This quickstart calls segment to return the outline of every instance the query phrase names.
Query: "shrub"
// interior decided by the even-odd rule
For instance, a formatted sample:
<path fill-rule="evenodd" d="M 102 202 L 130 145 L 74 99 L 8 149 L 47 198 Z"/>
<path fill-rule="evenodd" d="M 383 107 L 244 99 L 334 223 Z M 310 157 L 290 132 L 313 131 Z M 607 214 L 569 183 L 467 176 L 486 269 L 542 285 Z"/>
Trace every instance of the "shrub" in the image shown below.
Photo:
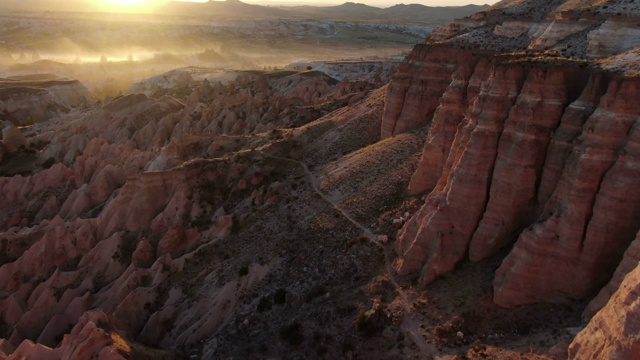
<path fill-rule="evenodd" d="M 119 247 L 119 250 L 114 256 L 121 264 L 128 265 L 131 261 L 133 253 L 137 246 L 139 239 L 137 239 L 135 234 L 127 232 L 122 236 L 121 243 Z"/>
<path fill-rule="evenodd" d="M 77 270 L 77 267 L 81 260 L 83 256 L 81 255 L 76 256 L 76 257 L 68 259 L 62 264 L 59 267 L 60 270 L 64 272 L 68 272 Z"/>
<path fill-rule="evenodd" d="M 248 267 L 246 266 L 242 266 L 239 270 L 239 275 L 241 276 L 245 276 L 247 275 L 249 271 L 248 272 Z"/>
<path fill-rule="evenodd" d="M 48 158 L 42 165 L 43 169 L 48 169 L 55 164 L 55 159 L 53 158 Z"/>
<path fill-rule="evenodd" d="M 309 293 L 307 293 L 306 298 L 305 297 L 306 302 L 310 302 L 316 298 L 321 296 L 325 294 L 326 292 L 325 288 L 322 286 L 318 285 L 310 289 Z"/>
<path fill-rule="evenodd" d="M 272 307 L 271 301 L 266 297 L 262 297 L 259 302 L 258 306 L 257 307 L 257 311 L 260 313 L 270 310 Z"/>
<path fill-rule="evenodd" d="M 282 288 L 281 288 L 277 290 L 274 295 L 274 303 L 278 305 L 283 304 L 286 302 L 286 290 Z"/>
<path fill-rule="evenodd" d="M 291 345 L 296 346 L 300 345 L 304 341 L 304 337 L 302 329 L 302 325 L 296 321 L 294 321 L 288 325 L 281 328 L 279 334 L 282 339 L 288 341 Z"/>
<path fill-rule="evenodd" d="M 367 316 L 365 311 L 360 311 L 362 312 L 359 312 L 354 323 L 356 331 L 363 333 L 366 332 L 367 328 L 368 328 L 367 321 Z"/>
<path fill-rule="evenodd" d="M 368 337 L 372 336 L 379 331 L 384 327 L 385 320 L 382 312 L 378 309 L 371 309 L 371 310 L 359 312 L 354 322 L 354 326 L 357 332 L 363 335 Z"/>

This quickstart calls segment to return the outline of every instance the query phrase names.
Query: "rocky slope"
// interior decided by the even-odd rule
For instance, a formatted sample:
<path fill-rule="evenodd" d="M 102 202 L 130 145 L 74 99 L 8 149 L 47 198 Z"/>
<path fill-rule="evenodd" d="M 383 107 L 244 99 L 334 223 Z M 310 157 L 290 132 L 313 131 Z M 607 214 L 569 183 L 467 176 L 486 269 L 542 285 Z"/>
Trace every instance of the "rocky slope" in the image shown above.
<path fill-rule="evenodd" d="M 510 0 L 438 30 L 423 44 L 417 45 L 386 86 L 374 81 L 337 80 L 319 71 L 234 71 L 210 73 L 198 68 L 181 69 L 136 83 L 127 95 L 26 128 L 5 126 L 0 172 L 0 358 L 96 357 L 101 358 L 256 358 L 290 356 L 294 358 L 431 358 L 442 355 L 475 358 L 586 358 L 634 358 L 636 354 L 640 197 L 636 189 L 640 175 L 640 80 L 633 65 L 639 52 L 634 40 L 635 5 L 616 2 Z M 612 28 L 629 37 L 610 45 Z"/>
<path fill-rule="evenodd" d="M 37 122 L 42 122 L 70 111 L 76 108 L 87 107 L 95 103 L 95 99 L 85 86 L 76 80 L 52 79 L 50 75 L 19 77 L 4 79 L 0 79 L 0 119 L 9 121 L 16 125 L 31 125 Z"/>
<path fill-rule="evenodd" d="M 281 354 L 291 350 L 308 357 L 318 353 L 337 358 L 344 350 L 309 341 L 299 348 L 298 337 L 326 333 L 327 340 L 352 344 L 354 311 L 371 304 L 368 296 L 351 293 L 377 275 L 383 265 L 375 245 L 358 242 L 359 228 L 338 213 L 332 204 L 344 204 L 358 221 L 374 222 L 381 204 L 395 203 L 394 195 L 406 186 L 423 141 L 416 133 L 403 135 L 374 148 L 367 147 L 378 140 L 385 89 L 364 81 L 337 81 L 317 71 L 232 72 L 216 80 L 195 80 L 196 74 L 187 69 L 139 84 L 151 92 L 121 96 L 102 106 L 71 113 L 26 129 L 10 128 L 22 134 L 23 149 L 1 160 L 0 168 L 8 173 L 20 164 L 20 174 L 0 177 L 0 301 L 1 358 L 40 357 L 154 358 L 237 356 L 252 358 L 238 333 L 250 333 L 261 353 Z M 292 339 L 278 333 L 299 322 L 305 329 L 293 329 Z M 332 163 L 331 173 L 352 175 L 324 178 L 326 164 Z M 337 308 L 342 309 L 333 322 L 322 321 Z M 12 162 L 19 156 L 29 159 L 31 166 Z M 157 353 L 141 344 L 170 350 Z M 352 177 L 368 179 L 353 186 Z M 384 349 L 396 357 L 399 349 Z"/>
<path fill-rule="evenodd" d="M 381 126 L 383 139 L 426 123 L 430 128 L 423 154 L 408 187 L 409 194 L 425 194 L 425 204 L 398 232 L 396 270 L 401 274 L 419 272 L 423 285 L 452 270 L 464 260 L 479 261 L 496 254 L 501 248 L 513 246 L 494 274 L 494 301 L 503 307 L 538 302 L 560 302 L 588 298 L 612 280 L 585 313 L 585 319 L 604 306 L 571 347 L 571 358 L 633 358 L 635 340 L 619 341 L 633 331 L 637 309 L 627 300 L 633 297 L 633 279 L 631 275 L 620 285 L 624 276 L 635 268 L 633 241 L 640 227 L 640 197 L 635 189 L 640 177 L 638 135 L 640 112 L 636 103 L 640 89 L 636 68 L 624 66 L 637 60 L 637 14 L 640 9 L 635 3 L 572 1 L 545 2 L 525 1 L 503 1 L 485 11 L 453 23 L 434 32 L 424 44 L 417 45 L 391 81 Z M 614 311 L 619 320 L 603 323 Z"/>
<path fill-rule="evenodd" d="M 640 269 L 638 265 L 638 237 L 627 250 L 623 260 L 611 281 L 590 304 L 585 313 L 588 318 L 594 314 L 586 327 L 576 338 L 569 349 L 569 357 L 576 359 L 636 359 L 640 350 L 640 345 L 637 339 L 638 329 L 640 325 L 640 311 L 638 307 L 639 284 L 638 273 Z"/>

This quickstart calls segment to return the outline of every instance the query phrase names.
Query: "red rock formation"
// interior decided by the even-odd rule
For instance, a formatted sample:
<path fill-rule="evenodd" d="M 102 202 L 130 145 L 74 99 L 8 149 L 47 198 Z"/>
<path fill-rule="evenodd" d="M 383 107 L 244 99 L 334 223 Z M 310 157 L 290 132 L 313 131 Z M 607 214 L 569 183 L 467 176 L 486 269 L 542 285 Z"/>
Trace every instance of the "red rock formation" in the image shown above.
<path fill-rule="evenodd" d="M 215 286 L 208 280 L 202 295 L 184 294 L 168 282 L 172 273 L 193 268 L 202 258 L 200 251 L 207 252 L 207 266 L 220 267 L 227 252 L 216 253 L 213 242 L 229 236 L 236 226 L 250 216 L 252 202 L 259 197 L 261 206 L 271 207 L 288 195 L 286 184 L 273 179 L 274 166 L 259 162 L 246 163 L 221 156 L 239 149 L 262 145 L 271 140 L 288 145 L 280 131 L 248 138 L 207 134 L 207 128 L 215 128 L 217 132 L 246 134 L 298 121 L 301 114 L 313 119 L 327 108 L 342 106 L 356 96 L 367 98 L 371 84 L 358 90 L 359 82 L 339 93 L 339 84 L 326 76 L 313 74 L 263 77 L 254 83 L 254 75 L 244 74 L 237 83 L 202 86 L 185 104 L 171 97 L 153 99 L 143 95 L 121 96 L 103 107 L 68 115 L 64 120 L 38 125 L 26 144 L 44 147 L 38 155 L 40 164 L 53 162 L 52 167 L 29 176 L 0 177 L 0 286 L 4 291 L 0 300 L 0 312 L 10 345 L 20 347 L 11 356 L 41 358 L 82 358 L 111 356 L 115 351 L 103 334 L 111 335 L 98 322 L 110 323 L 91 311 L 100 308 L 115 318 L 127 337 L 174 345 L 192 344 L 209 337 L 245 304 L 238 299 L 268 274 L 268 264 L 250 266 L 249 274 L 240 278 L 225 278 Z M 209 276 L 213 281 L 221 275 L 217 271 Z M 241 179 L 244 183 L 243 189 L 234 190 Z M 299 105 L 318 104 L 318 109 Z M 213 211 L 228 207 L 229 213 Z M 377 91 L 376 99 L 381 99 L 382 91 Z M 8 346 L 0 351 L 14 352 Z"/>
<path fill-rule="evenodd" d="M 622 260 L 616 270 L 613 276 L 609 282 L 588 305 L 583 314 L 583 320 L 587 322 L 599 311 L 603 308 L 612 297 L 615 292 L 619 290 L 622 283 L 627 275 L 633 271 L 638 265 L 640 261 L 640 232 L 638 232 L 635 239 L 627 249 Z"/>
<path fill-rule="evenodd" d="M 16 125 L 30 125 L 36 122 L 42 122 L 68 112 L 73 108 L 84 107 L 94 104 L 96 100 L 89 90 L 77 80 L 35 80 L 0 79 L 0 111 L 3 115 L 4 120 L 10 121 Z"/>
<path fill-rule="evenodd" d="M 440 100 L 441 104 L 436 110 L 429 131 L 421 159 L 409 185 L 409 192 L 414 194 L 433 189 L 441 175 L 444 164 L 447 159 L 459 126 L 464 117 L 466 111 L 470 104 L 468 99 L 476 99 L 477 93 L 469 93 L 469 83 L 479 83 L 484 77 L 489 67 L 488 62 L 485 60 L 474 69 L 473 62 L 461 65 L 452 76 L 453 80 Z M 473 73 L 474 78 L 470 79 Z"/>
<path fill-rule="evenodd" d="M 500 138 L 491 179 L 489 198 L 482 219 L 474 233 L 469 248 L 469 258 L 473 261 L 484 259 L 512 240 L 513 235 L 530 219 L 535 204 L 538 181 L 545 158 L 546 152 L 552 133 L 557 127 L 568 100 L 568 82 L 572 80 L 570 69 L 548 69 L 536 68 L 531 70 L 516 103 L 511 109 Z"/>
<path fill-rule="evenodd" d="M 428 197 L 423 208 L 410 219 L 399 233 L 396 249 L 401 256 L 397 266 L 399 273 L 405 274 L 422 268 L 422 282 L 428 283 L 441 274 L 452 270 L 456 263 L 466 255 L 468 244 L 484 210 L 490 178 L 503 125 L 522 85 L 525 70 L 520 66 L 503 66 L 494 64 L 491 69 L 469 111 L 465 125 L 452 147 L 456 150 L 448 155 L 454 159 L 448 162 L 455 164 L 446 178 L 444 172 L 439 184 Z"/>
<path fill-rule="evenodd" d="M 606 89 L 607 81 L 602 73 L 589 76 L 589 80 L 579 98 L 574 101 L 566 108 L 561 120 L 560 124 L 551 140 L 547 153 L 538 191 L 538 204 L 544 206 L 556 187 L 561 176 L 567 159 L 573 149 L 574 145 L 582 131 L 585 122 L 589 116 L 593 113 Z"/>
<path fill-rule="evenodd" d="M 527 32 L 534 50 L 551 46 L 584 25 L 571 29 L 571 19 L 542 25 L 535 21 L 518 19 L 499 28 L 493 16 L 500 13 L 492 10 L 435 33 L 424 46 L 417 47 L 401 67 L 388 92 L 382 133 L 383 137 L 429 121 L 422 113 L 403 109 L 431 109 L 433 103 L 407 91 L 412 78 L 419 79 L 438 73 L 453 78 L 434 114 L 422 157 L 408 188 L 409 193 L 428 192 L 425 205 L 399 232 L 396 249 L 400 256 L 395 267 L 403 274 L 422 269 L 423 282 L 428 283 L 467 256 L 474 261 L 484 259 L 518 238 L 516 245 L 497 273 L 494 284 L 496 302 L 502 305 L 513 305 L 536 301 L 558 301 L 567 297 L 584 297 L 606 283 L 638 229 L 639 195 L 631 189 L 633 179 L 638 177 L 635 123 L 639 113 L 633 102 L 639 92 L 637 79 L 613 79 L 605 73 L 587 72 L 569 63 L 551 64 L 516 56 L 494 61 L 487 52 L 472 53 L 462 48 L 494 49 L 490 43 L 482 45 L 480 32 L 495 26 L 494 35 L 515 39 Z M 496 82 L 497 69 L 511 69 L 513 75 L 525 61 L 527 66 L 519 71 L 527 77 L 520 89 L 518 75 Z M 425 49 L 437 47 L 450 55 L 437 66 L 437 55 L 425 54 Z M 556 5 L 539 9 L 541 15 L 553 17 Z M 437 84 L 429 89 L 414 90 L 423 96 L 432 96 Z M 509 9 L 508 13 L 519 14 L 522 9 Z M 521 29 L 512 34 L 509 29 L 514 26 Z M 419 58 L 429 65 L 417 66 Z M 520 47 L 507 41 L 505 46 Z"/>
<path fill-rule="evenodd" d="M 124 340 L 113 329 L 105 329 L 105 327 L 112 327 L 111 322 L 107 315 L 101 312 L 96 311 L 87 313 L 83 316 L 73 328 L 69 334 L 64 336 L 61 344 L 55 348 L 50 348 L 33 342 L 29 340 L 23 341 L 11 355 L 7 359 L 68 359 L 83 359 L 96 358 L 108 360 L 124 360 L 130 356 L 130 349 Z"/>
<path fill-rule="evenodd" d="M 30 177 L 17 176 L 0 178 L 0 191 L 3 195 L 0 199 L 0 208 L 7 210 L 0 213 L 0 227 L 9 227 L 17 225 L 21 222 L 23 218 L 29 223 L 34 220 L 52 194 L 62 195 L 73 188 L 75 185 L 73 178 L 73 171 L 62 164 L 57 164 Z M 54 203 L 49 203 L 47 213 L 40 214 L 39 219 L 44 218 L 53 214 L 59 205 L 57 196 Z"/>
<path fill-rule="evenodd" d="M 569 158 L 562 176 L 554 193 L 547 203 L 539 221 L 521 234 L 514 248 L 497 272 L 494 284 L 496 302 L 503 305 L 514 305 L 538 300 L 553 301 L 569 296 L 584 297 L 605 284 L 620 260 L 624 251 L 634 238 L 639 225 L 640 193 L 633 191 L 640 175 L 640 147 L 640 123 L 638 119 L 640 111 L 634 104 L 634 100 L 640 93 L 640 80 L 613 80 L 598 107 L 585 124 L 582 135 Z"/>
<path fill-rule="evenodd" d="M 637 337 L 640 332 L 640 266 L 636 266 L 624 279 L 605 307 L 596 314 L 585 328 L 575 338 L 569 348 L 569 359 L 609 359 L 632 360 L 637 359 L 640 352 L 640 342 Z"/>
<path fill-rule="evenodd" d="M 457 69 L 457 65 L 474 60 L 470 58 L 471 52 L 461 51 L 451 51 L 444 47 L 425 45 L 416 45 L 411 53 L 398 69 L 389 88 L 383 112 L 383 116 L 381 136 L 384 138 L 401 133 L 428 122 L 433 115 L 439 104 L 439 100 L 451 82 L 451 76 Z"/>
<path fill-rule="evenodd" d="M 2 130 L 2 142 L 7 152 L 11 153 L 12 152 L 16 152 L 20 147 L 24 147 L 28 144 L 22 132 L 16 127 L 11 125 Z"/>
<path fill-rule="evenodd" d="M 580 97 L 565 111 L 575 78 L 573 69 L 532 69 L 513 107 L 507 95 L 493 102 L 505 107 L 501 115 L 479 106 L 487 93 L 497 94 L 505 83 L 486 80 L 476 102 L 469 100 L 471 107 L 466 118 L 460 122 L 446 162 L 442 161 L 448 131 L 440 131 L 444 122 L 457 120 L 446 110 L 451 106 L 445 101 L 438 112 L 446 115 L 435 117 L 420 165 L 412 180 L 410 191 L 427 189 L 435 185 L 424 206 L 401 230 L 396 247 L 400 256 L 398 270 L 403 274 L 423 268 L 423 280 L 428 283 L 436 276 L 451 269 L 468 252 L 472 260 L 484 259 L 506 244 L 535 218 L 538 201 L 543 201 L 542 221 L 520 234 L 520 240 L 497 274 L 495 282 L 497 303 L 510 305 L 539 300 L 558 300 L 568 294 L 578 297 L 587 295 L 607 280 L 636 231 L 638 199 L 629 187 L 638 174 L 634 164 L 638 161 L 635 130 L 630 131 L 639 113 L 631 100 L 638 92 L 636 80 L 614 80 L 592 116 L 583 124 L 585 118 L 594 108 L 584 103 L 598 98 L 603 78 L 597 75 L 592 78 Z M 500 133 L 494 138 L 481 120 L 485 117 L 494 120 L 506 117 L 506 110 L 510 113 L 505 123 L 499 122 L 491 128 Z M 623 224 L 612 229 L 602 226 L 613 213 Z M 478 147 L 478 128 L 491 140 Z M 565 273 L 566 277 L 554 276 L 551 281 L 547 271 Z M 556 264 L 572 264 L 567 268 L 557 268 Z M 439 174 L 441 179 L 434 185 L 434 177 Z M 463 180 L 472 173 L 473 180 Z M 514 96 L 521 90 L 515 86 Z"/>
<path fill-rule="evenodd" d="M 188 174 L 178 171 L 173 172 L 158 172 L 146 173 L 135 176 L 129 177 L 125 185 L 121 190 L 116 198 L 111 201 L 105 208 L 99 218 L 100 227 L 98 231 L 99 236 L 108 236 L 118 230 L 125 229 L 136 231 L 149 226 L 156 216 L 166 208 L 172 199 L 176 199 L 190 190 L 183 185 Z M 178 208 L 182 211 L 190 211 L 190 209 L 177 206 L 173 207 L 169 206 L 168 209 Z M 163 223 L 164 230 L 170 224 Z M 185 200 L 175 200 L 181 202 Z"/>

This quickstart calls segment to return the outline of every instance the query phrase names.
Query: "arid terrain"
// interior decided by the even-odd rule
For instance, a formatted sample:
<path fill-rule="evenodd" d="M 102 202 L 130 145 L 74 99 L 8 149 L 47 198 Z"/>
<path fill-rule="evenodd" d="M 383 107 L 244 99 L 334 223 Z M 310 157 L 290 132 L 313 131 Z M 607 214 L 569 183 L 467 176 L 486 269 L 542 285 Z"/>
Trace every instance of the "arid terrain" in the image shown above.
<path fill-rule="evenodd" d="M 125 56 L 122 60 L 70 61 L 41 60 L 44 50 L 21 62 L 19 44 L 5 30 L 6 64 L 0 86 L 0 359 L 638 359 L 640 355 L 640 191 L 640 67 L 640 3 L 612 0 L 505 0 L 477 13 L 423 33 L 407 34 L 412 25 L 358 25 L 320 20 L 254 20 L 255 29 L 246 28 L 249 20 L 216 20 L 218 25 L 194 25 L 203 19 L 186 17 L 173 24 L 136 21 L 121 28 L 150 29 L 148 40 L 164 33 L 166 43 L 185 48 L 166 53 L 175 61 L 151 69 L 152 60 Z M 98 54 L 121 47 L 112 23 L 86 20 L 87 14 L 50 14 L 53 19 L 13 14 L 6 17 L 27 28 L 17 32 L 29 38 L 44 21 L 60 31 L 91 25 L 106 28 L 88 32 Z M 291 26 L 317 32 L 373 31 L 381 37 L 362 39 L 352 33 L 324 44 L 317 35 L 285 37 Z M 194 46 L 184 30 L 219 32 L 223 47 Z M 265 38 L 283 43 L 305 45 L 276 59 L 255 45 L 277 50 Z M 402 61 L 384 49 L 399 50 L 416 36 L 416 44 Z M 58 35 L 50 30 L 40 46 L 55 46 Z M 106 77 L 117 78 L 109 92 L 96 85 Z M 323 43 L 331 56 L 307 52 Z"/>

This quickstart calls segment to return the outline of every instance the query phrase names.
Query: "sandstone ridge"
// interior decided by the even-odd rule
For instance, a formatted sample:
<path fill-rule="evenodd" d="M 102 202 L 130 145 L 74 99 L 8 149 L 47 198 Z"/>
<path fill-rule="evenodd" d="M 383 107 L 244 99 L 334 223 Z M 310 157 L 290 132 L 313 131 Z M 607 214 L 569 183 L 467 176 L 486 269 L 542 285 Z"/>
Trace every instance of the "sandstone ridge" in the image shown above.
<path fill-rule="evenodd" d="M 482 261 L 506 247 L 513 246 L 496 271 L 493 286 L 495 303 L 505 307 L 537 302 L 561 302 L 588 298 L 612 280 L 585 313 L 586 321 L 601 308 L 585 331 L 605 342 L 602 354 L 587 334 L 578 336 L 571 348 L 571 358 L 585 358 L 586 354 L 628 358 L 637 342 L 620 342 L 628 331 L 611 322 L 603 323 L 604 311 L 623 313 L 619 320 L 628 324 L 637 316 L 637 307 L 624 299 L 633 294 L 634 276 L 621 280 L 637 266 L 637 252 L 632 244 L 640 228 L 640 198 L 634 189 L 640 176 L 639 140 L 640 112 L 634 101 L 640 94 L 640 81 L 634 69 L 615 59 L 637 55 L 638 5 L 614 2 L 564 2 L 502 1 L 487 10 L 434 31 L 424 44 L 417 45 L 390 81 L 380 133 L 384 139 L 427 123 L 430 128 L 422 155 L 407 192 L 426 196 L 424 204 L 401 228 L 395 245 L 398 256 L 395 267 L 400 274 L 420 273 L 422 284 L 428 284 L 466 260 Z M 611 40 L 613 32 L 621 30 L 621 37 Z M 625 15 L 616 14 L 624 7 Z"/>

